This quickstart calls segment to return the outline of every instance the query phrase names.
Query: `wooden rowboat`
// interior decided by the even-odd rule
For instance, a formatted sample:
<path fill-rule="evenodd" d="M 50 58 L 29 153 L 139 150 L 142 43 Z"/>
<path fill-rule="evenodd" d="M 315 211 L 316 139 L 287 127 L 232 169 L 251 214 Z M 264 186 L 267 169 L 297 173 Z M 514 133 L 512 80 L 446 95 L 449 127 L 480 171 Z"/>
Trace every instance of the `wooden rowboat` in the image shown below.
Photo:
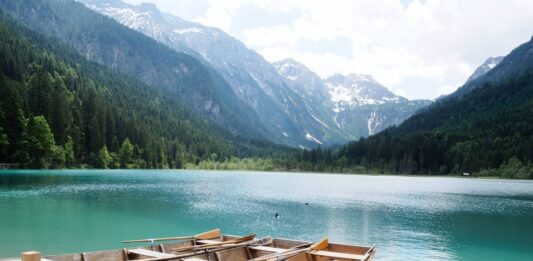
<path fill-rule="evenodd" d="M 0 260 L 45 261 L 126 261 L 134 260 L 153 261 L 175 260 L 182 261 L 276 261 L 280 260 L 295 261 L 319 261 L 340 260 L 367 261 L 371 260 L 375 252 L 374 247 L 370 247 L 339 244 L 330 244 L 326 238 L 318 243 L 312 244 L 312 242 L 266 237 L 257 239 L 254 234 L 246 236 L 221 235 L 219 228 L 193 236 L 135 240 L 123 241 L 128 243 L 150 242 L 149 246 L 83 253 L 46 256 L 41 258 L 39 252 L 23 253 L 20 259 L 0 259 Z M 178 242 L 155 243 L 162 241 L 177 241 Z"/>

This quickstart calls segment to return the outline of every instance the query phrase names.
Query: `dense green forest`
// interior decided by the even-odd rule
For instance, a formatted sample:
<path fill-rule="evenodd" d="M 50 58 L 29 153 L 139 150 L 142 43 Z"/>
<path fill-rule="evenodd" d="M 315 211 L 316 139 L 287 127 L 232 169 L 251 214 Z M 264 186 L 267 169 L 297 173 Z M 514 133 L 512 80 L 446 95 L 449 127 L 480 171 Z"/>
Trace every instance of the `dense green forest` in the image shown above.
<path fill-rule="evenodd" d="M 228 131 L 250 138 L 262 138 L 263 129 L 252 109 L 239 102 L 228 83 L 213 69 L 202 64 L 191 56 L 176 51 L 136 31 L 122 25 L 111 18 L 97 13 L 87 8 L 81 3 L 74 1 L 40 0 L 28 0 L 22 1 L 0 0 L 0 8 L 23 24 L 28 28 L 44 35 L 54 37 L 63 43 L 70 46 L 87 59 L 106 66 L 110 69 L 137 79 L 145 83 L 146 87 L 161 91 L 167 95 L 169 100 L 176 100 L 185 106 L 207 117 Z"/>
<path fill-rule="evenodd" d="M 470 173 L 480 176 L 501 176 L 509 178 L 533 178 L 533 69 L 521 75 L 492 83 L 487 81 L 481 88 L 476 88 L 466 95 L 443 100 L 413 116 L 397 127 L 392 127 L 376 135 L 351 142 L 336 151 L 320 148 L 301 152 L 293 158 L 277 162 L 278 166 L 288 169 L 315 171 L 370 173 L 414 174 L 437 175 Z"/>
<path fill-rule="evenodd" d="M 19 166 L 36 168 L 51 167 L 57 168 L 85 166 L 103 168 L 182 168 L 186 162 L 195 163 L 207 159 L 221 161 L 233 156 L 251 156 L 268 157 L 280 153 L 288 153 L 289 149 L 267 142 L 236 137 L 185 108 L 162 92 L 150 88 L 138 81 L 110 71 L 102 66 L 85 60 L 76 51 L 25 28 L 2 12 L 0 18 L 0 94 L 0 162 L 21 164 Z"/>

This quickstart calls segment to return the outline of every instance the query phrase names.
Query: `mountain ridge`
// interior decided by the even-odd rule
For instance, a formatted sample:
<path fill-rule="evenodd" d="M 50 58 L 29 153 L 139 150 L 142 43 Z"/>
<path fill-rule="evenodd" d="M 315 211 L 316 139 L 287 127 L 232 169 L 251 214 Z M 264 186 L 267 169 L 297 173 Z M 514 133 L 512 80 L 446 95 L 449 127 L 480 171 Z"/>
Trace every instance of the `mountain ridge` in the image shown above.
<path fill-rule="evenodd" d="M 186 21 L 178 17 L 158 11 L 158 17 L 162 17 L 163 21 L 156 19 L 148 12 L 139 6 L 123 4 L 119 6 L 114 6 L 103 1 L 80 0 L 90 8 L 115 19 L 123 24 L 139 31 L 175 49 L 189 54 L 213 66 L 229 84 L 237 97 L 253 109 L 261 120 L 264 128 L 270 130 L 270 137 L 282 142 L 305 147 L 323 144 L 338 144 L 362 136 L 367 136 L 369 132 L 367 127 L 369 118 L 358 120 L 358 124 L 365 126 L 359 131 L 352 128 L 342 129 L 340 124 L 335 123 L 335 114 L 330 112 L 331 108 L 327 93 L 321 89 L 316 93 L 322 100 L 312 97 L 309 87 L 321 85 L 313 82 L 298 83 L 281 75 L 275 63 L 269 63 L 258 53 L 249 49 L 241 42 L 217 28 L 209 27 L 196 23 Z M 394 120 L 383 124 L 398 123 L 416 109 L 398 108 L 404 112 Z M 293 142 L 302 139 L 312 142 L 305 144 L 298 142 Z M 423 102 L 415 106 L 423 107 Z M 374 128 L 370 133 L 382 128 Z"/>
<path fill-rule="evenodd" d="M 531 148 L 533 144 L 533 84 L 533 39 L 524 43 L 514 49 L 489 71 L 475 79 L 467 83 L 449 96 L 439 100 L 395 127 L 390 128 L 376 135 L 359 141 L 352 142 L 341 148 L 338 157 L 345 157 L 351 164 L 369 167 L 377 167 L 392 173 L 442 174 L 467 172 L 488 173 L 494 170 L 508 168 L 511 162 L 516 165 L 512 171 L 522 173 L 527 171 L 526 165 L 533 161 L 533 154 Z M 515 173 L 511 173 L 506 177 L 514 177 Z"/>
<path fill-rule="evenodd" d="M 374 134 L 390 126 L 398 124 L 421 108 L 429 105 L 432 101 L 424 100 L 408 101 L 410 100 L 396 95 L 373 79 L 370 75 L 352 73 L 347 75 L 335 74 L 323 79 L 303 64 L 291 58 L 273 63 L 280 74 L 293 84 L 294 88 L 300 92 L 306 99 L 315 100 L 310 103 L 323 103 L 328 109 L 328 114 L 325 118 L 332 119 L 334 124 L 353 140 Z"/>
<path fill-rule="evenodd" d="M 82 56 L 78 51 L 54 38 L 42 35 L 28 28 L 0 8 L 0 30 L 2 34 L 0 53 L 0 135 L 7 140 L 0 145 L 0 162 L 18 162 L 20 167 L 57 168 L 86 166 L 98 168 L 183 168 L 185 163 L 208 159 L 224 160 L 232 155 L 279 152 L 291 150 L 263 142 L 261 151 L 255 146 L 261 141 L 252 141 L 237 137 L 179 103 L 160 90 L 150 88 L 139 80 L 117 72 Z M 33 129 L 37 124 L 41 129 Z"/>
<path fill-rule="evenodd" d="M 289 89 L 270 63 L 254 51 L 250 50 L 241 42 L 217 28 L 209 27 L 197 23 L 189 22 L 166 13 L 157 12 L 162 15 L 163 21 L 154 19 L 151 13 L 146 12 L 139 6 L 121 4 L 119 9 L 107 4 L 94 5 L 93 1 L 81 1 L 91 8 L 114 19 L 131 28 L 139 31 L 159 41 L 176 50 L 185 52 L 205 61 L 215 68 L 230 85 L 234 94 L 254 111 L 260 120 L 264 129 L 269 129 L 269 138 L 296 145 L 312 146 L 314 139 L 310 144 L 307 133 L 317 137 L 324 143 L 328 136 L 338 141 L 346 141 L 320 124 L 315 122 L 297 96 Z M 129 14 L 124 17 L 123 13 Z"/>
<path fill-rule="evenodd" d="M 87 58 L 143 81 L 153 88 L 163 90 L 180 101 L 232 132 L 253 138 L 261 138 L 264 131 L 259 125 L 256 114 L 244 104 L 235 102 L 237 99 L 229 89 L 228 84 L 220 78 L 215 70 L 205 66 L 193 57 L 187 54 L 178 52 L 134 30 L 128 28 L 108 17 L 97 13 L 87 8 L 81 3 L 73 1 L 63 1 L 46 0 L 20 2 L 0 1 L 3 8 L 22 21 L 29 27 L 46 35 L 55 37 L 72 46 Z M 38 15 L 40 11 L 47 15 Z"/>

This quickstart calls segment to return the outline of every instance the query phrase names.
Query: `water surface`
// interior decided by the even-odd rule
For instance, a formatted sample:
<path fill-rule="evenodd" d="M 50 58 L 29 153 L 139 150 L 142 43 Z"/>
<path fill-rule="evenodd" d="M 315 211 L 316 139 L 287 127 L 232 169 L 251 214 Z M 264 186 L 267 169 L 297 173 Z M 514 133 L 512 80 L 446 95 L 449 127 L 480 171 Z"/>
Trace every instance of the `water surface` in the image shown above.
<path fill-rule="evenodd" d="M 251 233 L 315 241 L 328 234 L 330 241 L 358 244 L 377 244 L 377 260 L 533 260 L 533 181 L 524 181 L 447 178 L 342 175 L 248 172 L 120 170 L 112 171 L 92 170 L 38 171 L 0 170 L 0 257 L 17 256 L 21 251 L 33 249 L 48 254 L 89 251 L 125 247 L 119 241 L 127 239 L 188 235 L 219 227 L 224 233 L 242 235 Z M 274 213 L 279 213 L 282 217 L 275 220 Z"/>

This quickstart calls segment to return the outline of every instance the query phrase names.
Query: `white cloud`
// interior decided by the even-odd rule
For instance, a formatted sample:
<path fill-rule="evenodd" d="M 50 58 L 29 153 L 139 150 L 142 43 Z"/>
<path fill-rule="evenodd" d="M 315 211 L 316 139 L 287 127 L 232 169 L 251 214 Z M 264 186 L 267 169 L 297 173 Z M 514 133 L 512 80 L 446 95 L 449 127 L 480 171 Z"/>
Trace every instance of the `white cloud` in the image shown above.
<path fill-rule="evenodd" d="M 407 92 L 405 90 L 401 89 L 396 89 L 392 91 L 394 92 L 394 93 L 399 96 L 406 97 L 407 97 Z"/>
<path fill-rule="evenodd" d="M 226 0 L 222 1 L 218 0 L 208 0 L 208 7 L 205 14 L 194 20 L 205 25 L 217 27 L 225 31 L 230 31 L 231 28 L 232 18 L 238 10 L 243 4 L 247 2 L 242 0 Z"/>
<path fill-rule="evenodd" d="M 442 95 L 446 95 L 450 94 L 456 90 L 458 89 L 459 85 L 443 85 L 439 87 L 437 91 L 437 97 Z"/>
<path fill-rule="evenodd" d="M 375 79 L 394 90 L 403 89 L 408 98 L 434 98 L 465 81 L 475 68 L 489 56 L 504 55 L 523 42 L 529 40 L 533 31 L 533 0 L 490 1 L 486 0 L 413 0 L 407 7 L 398 0 L 340 0 L 334 1 L 312 0 L 208 0 L 204 12 L 193 19 L 208 25 L 221 28 L 244 42 L 247 46 L 257 51 L 270 61 L 291 57 L 299 60 L 323 77 L 336 73 L 367 73 L 373 75 Z M 303 43 L 326 43 L 342 37 L 351 45 L 341 52 L 324 46 L 318 50 L 302 49 Z M 267 17 L 273 17 L 271 21 L 250 21 L 255 14 L 246 14 L 248 21 L 234 18 L 244 15 L 246 6 L 253 6 Z M 281 14 L 290 14 L 292 19 L 281 23 L 274 18 Z M 192 0 L 179 0 L 175 2 L 189 2 Z M 143 0 L 157 2 L 166 0 Z M 330 48 L 341 48 L 335 45 Z"/>

